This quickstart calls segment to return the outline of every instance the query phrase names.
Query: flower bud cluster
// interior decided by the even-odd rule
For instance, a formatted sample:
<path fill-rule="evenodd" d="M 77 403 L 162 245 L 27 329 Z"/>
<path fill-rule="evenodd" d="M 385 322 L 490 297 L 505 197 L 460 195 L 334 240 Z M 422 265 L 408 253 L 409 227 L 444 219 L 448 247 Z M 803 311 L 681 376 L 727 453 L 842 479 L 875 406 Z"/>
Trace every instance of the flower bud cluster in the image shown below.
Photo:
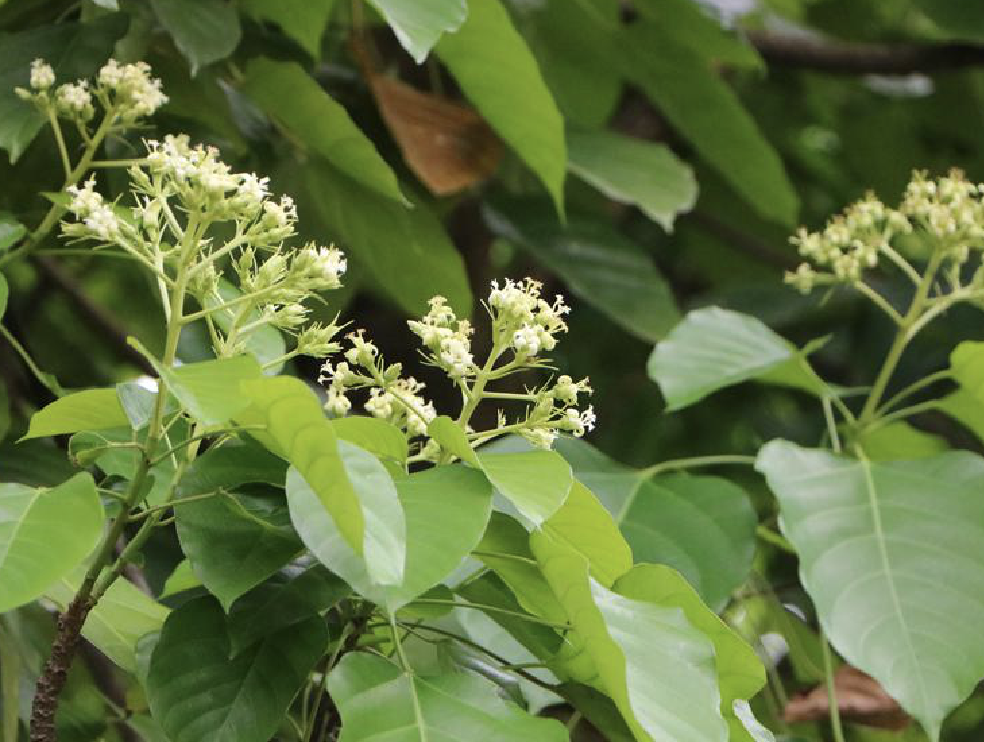
<path fill-rule="evenodd" d="M 864 198 L 847 208 L 844 213 L 831 219 L 823 230 L 814 233 L 802 228 L 789 241 L 798 247 L 800 253 L 815 265 L 826 270 L 816 271 L 809 262 L 802 263 L 795 272 L 787 274 L 786 281 L 793 284 L 806 294 L 817 283 L 855 282 L 861 279 L 863 270 L 877 266 L 880 253 L 889 248 L 891 241 L 896 234 L 912 232 L 912 226 L 901 212 L 888 208 L 870 192 Z"/>
<path fill-rule="evenodd" d="M 421 339 L 427 363 L 443 370 L 462 392 L 462 411 L 456 416 L 474 446 L 511 431 L 539 446 L 549 448 L 562 431 L 579 437 L 594 427 L 596 417 L 592 408 L 578 409 L 580 396 L 591 393 L 587 379 L 576 381 L 564 374 L 540 388 L 520 394 L 490 392 L 487 385 L 519 372 L 547 365 L 539 355 L 557 345 L 555 335 L 567 328 L 561 317 L 569 310 L 559 295 L 552 304 L 540 298 L 541 284 L 529 279 L 519 282 L 507 280 L 502 288 L 494 282 L 487 305 L 491 319 L 493 343 L 484 364 L 476 362 L 471 344 L 472 327 L 468 321 L 459 319 L 444 297 L 431 298 L 429 311 L 421 319 L 408 322 L 410 330 Z M 375 345 L 361 331 L 348 335 L 350 346 L 344 353 L 344 362 L 324 364 L 319 381 L 327 386 L 326 410 L 337 417 L 352 411 L 350 392 L 357 389 L 369 390 L 363 406 L 366 413 L 404 428 L 410 437 L 426 437 L 428 424 L 438 415 L 433 404 L 422 395 L 425 386 L 412 377 L 403 377 L 402 364 L 384 364 Z M 510 421 L 503 410 L 498 410 L 498 427 L 476 433 L 468 424 L 471 414 L 483 399 L 512 400 L 525 403 L 525 411 Z M 448 456 L 434 439 L 420 441 L 417 458 L 439 461 Z"/>
<path fill-rule="evenodd" d="M 945 177 L 930 181 L 923 172 L 915 172 L 904 194 L 900 210 L 913 225 L 929 234 L 959 263 L 966 261 L 971 247 L 984 247 L 984 184 L 976 184 L 969 182 L 961 171 L 954 169 Z"/>
<path fill-rule="evenodd" d="M 570 311 L 563 298 L 558 295 L 552 304 L 541 298 L 542 283 L 529 278 L 518 282 L 507 278 L 501 288 L 498 281 L 493 281 L 487 305 L 493 321 L 493 329 L 498 338 L 503 336 L 518 359 L 534 358 L 543 351 L 550 352 L 557 346 L 556 335 L 568 329 L 562 317 Z"/>
<path fill-rule="evenodd" d="M 15 92 L 23 99 L 32 101 L 45 112 L 51 109 L 57 116 L 73 120 L 83 126 L 93 119 L 96 111 L 93 101 L 98 101 L 104 110 L 118 118 L 117 127 L 133 126 L 141 119 L 151 116 L 168 101 L 161 89 L 161 80 L 151 77 L 151 68 L 144 62 L 122 65 L 112 58 L 100 69 L 94 85 L 90 87 L 90 81 L 83 79 L 54 87 L 56 77 L 53 68 L 42 59 L 35 59 L 31 66 L 30 77 L 30 89 L 17 88 Z"/>

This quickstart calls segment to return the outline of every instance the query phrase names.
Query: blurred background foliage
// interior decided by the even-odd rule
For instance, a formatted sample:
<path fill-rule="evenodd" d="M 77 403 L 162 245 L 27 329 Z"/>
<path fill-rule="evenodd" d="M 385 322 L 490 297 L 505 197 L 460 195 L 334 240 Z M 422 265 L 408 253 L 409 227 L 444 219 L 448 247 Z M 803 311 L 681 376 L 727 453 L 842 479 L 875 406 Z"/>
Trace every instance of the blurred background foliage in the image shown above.
<path fill-rule="evenodd" d="M 984 4 L 957 0 L 372 0 L 0 0 L 0 228 L 0 258 L 48 209 L 41 193 L 59 190 L 62 173 L 51 133 L 11 91 L 26 82 L 31 59 L 46 57 L 63 81 L 91 74 L 108 58 L 149 61 L 170 99 L 146 137 L 182 132 L 219 148 L 235 170 L 255 171 L 298 200 L 303 237 L 340 246 L 351 260 L 345 288 L 314 311 L 365 326 L 393 361 L 416 355 L 404 320 L 425 310 L 427 297 L 442 293 L 458 310 L 477 312 L 491 278 L 533 276 L 571 297 L 570 337 L 558 348 L 557 365 L 572 377 L 591 376 L 599 424 L 590 442 L 621 463 L 640 467 L 685 455 L 749 453 L 775 435 L 814 445 L 823 435 L 814 404 L 785 389 L 745 386 L 720 392 L 706 403 L 669 415 L 645 367 L 651 348 L 687 309 L 715 304 L 755 315 L 798 344 L 829 335 L 813 362 L 826 379 L 848 387 L 868 384 L 892 337 L 889 322 L 846 291 L 805 298 L 782 284 L 782 274 L 799 260 L 787 237 L 799 223 L 814 228 L 868 189 L 893 204 L 915 168 L 939 174 L 956 165 L 975 179 L 984 177 Z M 100 259 L 51 237 L 29 258 L 2 264 L 11 289 L 5 324 L 43 368 L 68 388 L 104 386 L 145 370 L 124 339 L 132 333 L 159 350 L 160 310 L 145 274 L 125 261 Z M 0 480 L 57 483 L 69 474 L 62 452 L 39 441 L 12 448 L 33 411 L 51 400 L 7 344 L 0 348 Z M 956 340 L 984 338 L 977 313 L 964 308 L 920 338 L 897 374 L 900 386 L 944 366 Z M 809 610 L 790 558 L 761 549 L 754 567 L 771 594 Z M 979 692 L 949 721 L 947 740 L 981 739 L 984 698 Z M 915 420 L 922 430 L 979 451 L 975 437 L 932 412 Z M 851 726 L 852 740 L 910 742 L 922 733 Z M 174 559 L 163 536 L 145 565 L 153 581 L 166 577 Z M 765 522 L 775 514 L 761 481 L 749 474 L 746 484 Z M 77 739 L 84 739 L 88 698 L 83 677 L 67 705 L 81 716 Z M 107 143 L 107 159 L 140 156 L 137 138 Z M 807 689 L 817 679 L 782 666 L 786 693 Z M 126 174 L 111 169 L 97 174 L 104 193 L 121 194 Z M 824 722 L 793 724 L 789 739 L 822 739 Z M 206 354 L 205 338 L 188 333 L 180 353 L 188 361 Z M 884 278 L 883 295 L 903 297 L 902 278 Z M 781 728 L 777 706 L 762 713 L 771 728 Z M 759 629 L 770 621 L 747 609 L 745 619 Z M 301 364 L 293 372 L 313 380 L 318 369 Z"/>

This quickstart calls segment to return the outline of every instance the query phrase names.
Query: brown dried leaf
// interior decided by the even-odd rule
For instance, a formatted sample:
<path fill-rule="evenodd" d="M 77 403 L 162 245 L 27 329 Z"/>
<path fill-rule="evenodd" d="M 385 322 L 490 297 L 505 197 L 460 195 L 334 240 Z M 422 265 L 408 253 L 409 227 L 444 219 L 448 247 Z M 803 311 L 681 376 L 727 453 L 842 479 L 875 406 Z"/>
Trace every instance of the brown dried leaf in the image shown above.
<path fill-rule="evenodd" d="M 900 730 L 909 725 L 911 718 L 875 679 L 849 665 L 843 665 L 834 673 L 834 685 L 837 703 L 843 719 L 856 723 L 888 730 Z M 826 685 L 820 685 L 789 700 L 784 712 L 784 720 L 791 723 L 826 719 L 830 713 Z"/>
<path fill-rule="evenodd" d="M 377 74 L 370 74 L 369 84 L 385 123 L 395 138 L 408 165 L 433 194 L 448 195 L 464 189 L 491 176 L 498 166 L 503 150 L 501 142 L 481 116 L 471 108 L 433 94 L 422 92 L 397 80 Z"/>

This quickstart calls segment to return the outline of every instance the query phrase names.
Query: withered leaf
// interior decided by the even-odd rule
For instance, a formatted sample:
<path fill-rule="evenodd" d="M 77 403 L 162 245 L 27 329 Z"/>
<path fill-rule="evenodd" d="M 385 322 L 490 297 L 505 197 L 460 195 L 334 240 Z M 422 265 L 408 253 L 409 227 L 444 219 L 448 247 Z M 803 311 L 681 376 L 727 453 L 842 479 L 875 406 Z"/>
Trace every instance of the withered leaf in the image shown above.
<path fill-rule="evenodd" d="M 492 129 L 477 112 L 467 106 L 430 93 L 423 92 L 397 80 L 378 74 L 369 74 L 369 84 L 384 121 L 396 140 L 408 165 L 430 191 L 437 195 L 453 194 L 488 178 L 495 172 L 502 155 L 502 144 Z"/>
<path fill-rule="evenodd" d="M 874 678 L 849 665 L 843 665 L 834 673 L 834 687 L 837 702 L 842 718 L 855 723 L 888 730 L 900 730 L 909 725 L 911 718 Z M 784 710 L 784 720 L 791 723 L 826 719 L 830 713 L 826 685 L 820 685 L 807 692 L 791 698 Z"/>

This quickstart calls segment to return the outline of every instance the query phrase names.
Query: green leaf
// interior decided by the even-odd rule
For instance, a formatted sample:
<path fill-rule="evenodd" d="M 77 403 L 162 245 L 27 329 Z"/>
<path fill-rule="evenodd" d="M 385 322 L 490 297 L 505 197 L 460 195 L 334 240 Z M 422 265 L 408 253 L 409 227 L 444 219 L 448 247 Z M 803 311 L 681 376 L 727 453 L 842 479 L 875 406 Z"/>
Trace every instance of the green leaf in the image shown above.
<path fill-rule="evenodd" d="M 432 438 L 444 449 L 464 462 L 481 469 L 481 464 L 469 441 L 465 432 L 454 420 L 447 416 L 441 416 L 437 417 L 427 425 L 427 434 Z"/>
<path fill-rule="evenodd" d="M 342 106 L 335 101 L 297 64 L 257 58 L 248 65 L 241 90 L 289 133 L 291 139 L 324 158 L 336 169 L 361 185 L 400 204 L 409 205 L 400 190 L 396 175 L 377 151 L 374 145 L 356 125 Z"/>
<path fill-rule="evenodd" d="M 113 52 L 114 43 L 127 31 L 127 19 L 121 14 L 113 14 L 82 23 L 62 23 L 9 33 L 0 33 L 0 48 L 4 49 L 0 61 L 0 111 L 4 112 L 0 120 L 0 147 L 8 151 L 12 163 L 16 162 L 41 129 L 44 119 L 39 110 L 30 102 L 21 100 L 14 92 L 15 87 L 28 87 L 31 62 L 36 58 L 44 58 L 55 70 L 58 84 L 92 76 Z"/>
<path fill-rule="evenodd" d="M 398 585 L 375 585 L 362 563 L 340 537 L 330 520 L 319 515 L 314 496 L 309 487 L 292 469 L 288 476 L 288 496 L 292 517 L 305 542 L 318 559 L 360 593 L 394 612 L 436 585 L 453 572 L 480 541 L 491 513 L 491 488 L 479 472 L 460 466 L 444 466 L 413 474 L 396 482 L 396 489 L 406 518 L 407 536 L 406 565 L 402 582 Z M 353 446 L 343 454 L 348 465 L 358 460 L 358 450 Z"/>
<path fill-rule="evenodd" d="M 411 55 L 418 64 L 423 63 L 430 51 L 444 33 L 457 31 L 462 25 L 468 15 L 468 0 L 417 0 L 411 4 L 400 0 L 368 0 L 372 5 L 382 14 L 405 50 Z"/>
<path fill-rule="evenodd" d="M 765 380 L 805 390 L 819 396 L 823 394 L 825 387 L 796 348 L 755 318 L 718 307 L 710 307 L 689 312 L 664 340 L 657 344 L 648 362 L 648 375 L 660 385 L 670 411 L 678 410 L 702 399 L 717 390 L 753 379 Z"/>
<path fill-rule="evenodd" d="M 704 58 L 705 62 L 713 68 L 722 66 L 765 71 L 765 64 L 753 45 L 733 31 L 725 29 L 711 14 L 709 9 L 690 0 L 642 0 L 636 4 L 640 15 L 666 27 L 676 40 Z"/>
<path fill-rule="evenodd" d="M 160 596 L 163 599 L 191 589 L 197 588 L 202 586 L 201 580 L 195 575 L 191 565 L 186 557 L 177 565 L 168 577 L 162 589 Z"/>
<path fill-rule="evenodd" d="M 316 61 L 321 58 L 321 40 L 337 0 L 279 0 L 273 3 L 266 0 L 241 0 L 240 5 L 241 10 L 255 19 L 271 21 L 279 26 L 287 36 L 293 39 Z"/>
<path fill-rule="evenodd" d="M 368 268 L 381 289 L 405 312 L 413 316 L 421 316 L 427 312 L 429 298 L 442 294 L 459 316 L 465 317 L 471 314 L 472 296 L 463 261 L 434 212 L 423 202 L 415 201 L 413 209 L 408 209 L 388 198 L 381 197 L 331 168 L 311 162 L 303 170 L 305 186 L 317 209 L 317 213 L 327 232 L 338 239 L 352 258 Z"/>
<path fill-rule="evenodd" d="M 903 421 L 899 420 L 864 431 L 858 436 L 858 442 L 868 458 L 875 461 L 914 459 L 926 456 L 932 456 L 946 451 L 949 447 L 945 439 L 939 436 L 924 432 Z"/>
<path fill-rule="evenodd" d="M 134 674 L 137 669 L 136 649 L 138 642 L 143 636 L 160 630 L 169 613 L 168 609 L 144 593 L 127 580 L 117 579 L 88 614 L 82 630 L 82 635 L 118 666 Z M 76 595 L 84 578 L 86 567 L 83 566 L 49 586 L 44 593 L 64 610 Z"/>
<path fill-rule="evenodd" d="M 121 427 L 129 427 L 130 421 L 113 388 L 85 390 L 66 395 L 47 405 L 32 416 L 28 431 L 21 440 L 64 434 Z"/>
<path fill-rule="evenodd" d="M 267 636 L 249 649 L 230 659 L 231 647 L 222 610 L 213 598 L 203 597 L 184 604 L 168 616 L 151 658 L 146 690 L 152 714 L 172 742 L 267 742 L 277 731 L 292 700 L 324 653 L 329 639 L 327 627 L 322 619 L 315 617 Z"/>
<path fill-rule="evenodd" d="M 570 467 L 558 453 L 544 450 L 514 453 L 477 453 L 483 471 L 495 488 L 516 507 L 519 512 L 537 526 L 556 512 L 562 506 L 572 487 L 573 479 Z"/>
<path fill-rule="evenodd" d="M 274 452 L 290 461 L 318 497 L 320 517 L 328 517 L 357 555 L 365 555 L 370 573 L 397 583 L 402 575 L 402 557 L 397 558 L 385 549 L 385 522 L 371 522 L 343 464 L 334 430 L 324 414 L 317 398 L 304 382 L 290 377 L 277 377 L 242 383 L 241 390 L 254 406 L 238 419 L 239 423 L 262 422 L 268 427 L 255 437 Z M 402 520 L 402 513 L 387 512 L 396 528 Z M 303 539 L 305 531 L 298 529 Z"/>
<path fill-rule="evenodd" d="M 721 714 L 715 662 L 715 649 L 712 640 L 690 622 L 682 609 L 627 597 L 604 587 L 589 576 L 588 562 L 568 547 L 553 538 L 532 539 L 531 545 L 543 572 L 554 593 L 562 603 L 574 627 L 568 634 L 568 649 L 577 654 L 565 657 L 568 665 L 575 659 L 581 667 L 592 666 L 597 674 L 594 684 L 603 689 L 613 700 L 635 736 L 641 742 L 654 739 L 728 742 L 728 727 Z"/>
<path fill-rule="evenodd" d="M 346 655 L 328 677 L 329 693 L 338 706 L 342 719 L 342 732 L 338 742 L 378 742 L 398 739 L 402 742 L 422 742 L 442 740 L 481 740 L 485 742 L 515 742 L 519 740 L 535 740 L 539 742 L 566 742 L 568 734 L 558 721 L 538 718 L 501 699 L 494 684 L 473 674 L 456 673 L 429 677 L 401 672 L 397 666 L 383 658 L 359 652 Z"/>
<path fill-rule="evenodd" d="M 551 591 L 531 551 L 529 534 L 518 521 L 500 512 L 493 512 L 485 533 L 473 554 L 497 574 L 513 594 L 524 610 L 555 623 L 566 623 L 566 613 Z M 493 619 L 500 620 L 499 616 L 492 612 Z"/>
<path fill-rule="evenodd" d="M 984 441 L 984 400 L 973 392 L 965 388 L 958 389 L 938 400 L 937 409 L 953 418 L 973 432 L 980 440 Z"/>
<path fill-rule="evenodd" d="M 382 459 L 389 459 L 403 466 L 408 455 L 408 441 L 403 431 L 383 420 L 362 416 L 351 416 L 332 420 L 331 424 L 338 438 L 352 443 Z"/>
<path fill-rule="evenodd" d="M 276 328 L 268 324 L 264 324 L 249 333 L 245 346 L 247 351 L 255 358 L 268 375 L 279 373 L 283 366 L 283 362 L 273 363 L 285 355 L 286 349 L 283 334 Z M 241 291 L 223 278 L 220 278 L 217 285 L 218 298 L 211 294 L 206 299 L 206 308 L 210 308 L 219 304 L 233 301 L 241 296 Z M 231 308 L 214 312 L 212 316 L 217 325 L 224 331 L 228 332 L 236 320 L 236 311 Z M 253 309 L 241 321 L 248 323 L 258 320 L 260 316 L 259 310 Z"/>
<path fill-rule="evenodd" d="M 7 212 L 0 211 L 0 253 L 4 252 L 17 243 L 23 236 L 27 234 L 27 229 L 12 215 Z M 2 316 L 2 311 L 0 311 L 0 316 Z"/>
<path fill-rule="evenodd" d="M 251 354 L 234 357 L 181 365 L 173 368 L 165 368 L 158 365 L 157 369 L 163 382 L 185 410 L 201 423 L 208 426 L 219 425 L 229 422 L 234 416 L 248 405 L 248 401 L 240 392 L 240 383 L 262 377 L 262 369 Z"/>
<path fill-rule="evenodd" d="M 188 60 L 193 77 L 202 67 L 232 55 L 241 40 L 241 28 L 238 14 L 234 6 L 222 0 L 151 0 L 151 5 L 158 19 L 174 40 L 176 46 Z"/>
<path fill-rule="evenodd" d="M 80 473 L 56 487 L 34 489 L 18 484 L 0 484 L 0 613 L 33 600 L 43 594 L 53 583 L 71 572 L 97 544 L 102 534 L 104 515 L 103 507 L 91 475 Z"/>
<path fill-rule="evenodd" d="M 637 206 L 650 218 L 671 232 L 676 215 L 692 210 L 697 198 L 697 185 L 692 170 L 665 145 L 625 136 L 611 131 L 567 128 L 567 142 L 570 171 L 592 185 L 613 200 Z"/>
<path fill-rule="evenodd" d="M 734 93 L 701 56 L 674 36 L 671 24 L 643 22 L 633 24 L 622 32 L 624 73 L 654 102 L 676 130 L 693 145 L 700 156 L 713 168 L 764 217 L 786 225 L 792 225 L 797 219 L 798 199 L 778 156 Z"/>
<path fill-rule="evenodd" d="M 635 567 L 619 579 L 614 590 L 625 597 L 666 607 L 673 607 L 681 609 L 690 625 L 704 633 L 714 644 L 714 658 L 721 695 L 720 710 L 729 727 L 729 742 L 753 742 L 748 729 L 747 700 L 754 696 L 766 683 L 765 670 L 755 651 L 703 603 L 698 595 L 679 573 L 664 565 L 643 564 Z"/>
<path fill-rule="evenodd" d="M 456 33 L 445 35 L 435 48 L 435 52 L 454 77 L 465 95 L 503 139 L 536 174 L 547 188 L 559 213 L 563 214 L 563 190 L 567 158 L 562 117 L 541 75 L 536 62 L 525 42 L 516 30 L 500 0 L 470 0 L 467 20 Z"/>
<path fill-rule="evenodd" d="M 222 489 L 233 490 L 244 484 L 263 483 L 279 487 L 283 487 L 287 467 L 283 461 L 251 441 L 240 444 L 232 443 L 210 448 L 193 462 L 179 482 L 177 497 L 184 498 L 202 495 Z"/>
<path fill-rule="evenodd" d="M 574 480 L 569 496 L 561 508 L 543 523 L 542 528 L 531 536 L 531 544 L 538 539 L 552 539 L 563 543 L 586 560 L 592 577 L 609 589 L 616 579 L 632 568 L 633 556 L 629 545 L 624 539 L 612 517 L 590 490 L 578 481 Z"/>
<path fill-rule="evenodd" d="M 524 5 L 521 25 L 535 55 L 544 78 L 559 108 L 567 120 L 591 127 L 603 126 L 617 106 L 622 92 L 622 75 L 619 68 L 617 40 L 613 34 L 597 32 L 599 28 L 618 26 L 621 11 L 618 0 L 591 0 L 591 2 L 552 2 Z"/>
<path fill-rule="evenodd" d="M 293 626 L 326 611 L 351 593 L 350 588 L 339 578 L 320 565 L 313 565 L 303 570 L 292 565 L 239 598 L 230 608 L 227 618 L 227 626 L 233 652 L 237 654 L 266 637 L 287 627 Z"/>
<path fill-rule="evenodd" d="M 223 492 L 212 497 L 175 506 L 176 527 L 182 550 L 191 564 L 194 572 L 208 590 L 217 597 L 227 612 L 234 600 L 275 573 L 302 551 L 302 545 L 290 526 L 289 514 L 282 503 L 271 502 L 266 498 L 227 494 Z"/>
<path fill-rule="evenodd" d="M 120 403 L 128 419 L 130 427 L 135 431 L 146 427 L 151 420 L 156 402 L 157 391 L 144 387 L 139 381 L 128 381 L 116 385 L 116 393 Z M 169 395 L 165 403 L 165 413 L 174 412 L 177 408 L 174 399 Z"/>
<path fill-rule="evenodd" d="M 652 342 L 662 338 L 680 318 L 671 289 L 656 268 L 650 255 L 603 220 L 571 214 L 563 227 L 528 200 L 497 200 L 486 204 L 483 211 L 486 221 L 494 232 L 526 251 L 562 279 L 574 295 L 597 309 L 633 335 Z"/>
<path fill-rule="evenodd" d="M 713 609 L 723 609 L 733 592 L 747 580 L 755 553 L 756 512 L 748 496 L 742 489 L 728 481 L 717 477 L 676 474 L 654 478 L 639 485 L 620 507 L 618 517 L 621 529 L 631 547 L 635 562 L 667 564 L 680 572 Z"/>
<path fill-rule="evenodd" d="M 798 551 L 802 583 L 812 598 L 829 639 L 848 662 L 874 677 L 922 725 L 932 740 L 938 740 L 942 718 L 968 696 L 984 674 L 984 652 L 976 628 L 984 618 L 984 500 L 979 496 L 984 482 L 984 459 L 966 452 L 951 452 L 910 461 L 878 462 L 840 457 L 825 451 L 804 449 L 785 441 L 772 441 L 761 450 L 757 465 L 779 500 L 783 531 Z"/>

